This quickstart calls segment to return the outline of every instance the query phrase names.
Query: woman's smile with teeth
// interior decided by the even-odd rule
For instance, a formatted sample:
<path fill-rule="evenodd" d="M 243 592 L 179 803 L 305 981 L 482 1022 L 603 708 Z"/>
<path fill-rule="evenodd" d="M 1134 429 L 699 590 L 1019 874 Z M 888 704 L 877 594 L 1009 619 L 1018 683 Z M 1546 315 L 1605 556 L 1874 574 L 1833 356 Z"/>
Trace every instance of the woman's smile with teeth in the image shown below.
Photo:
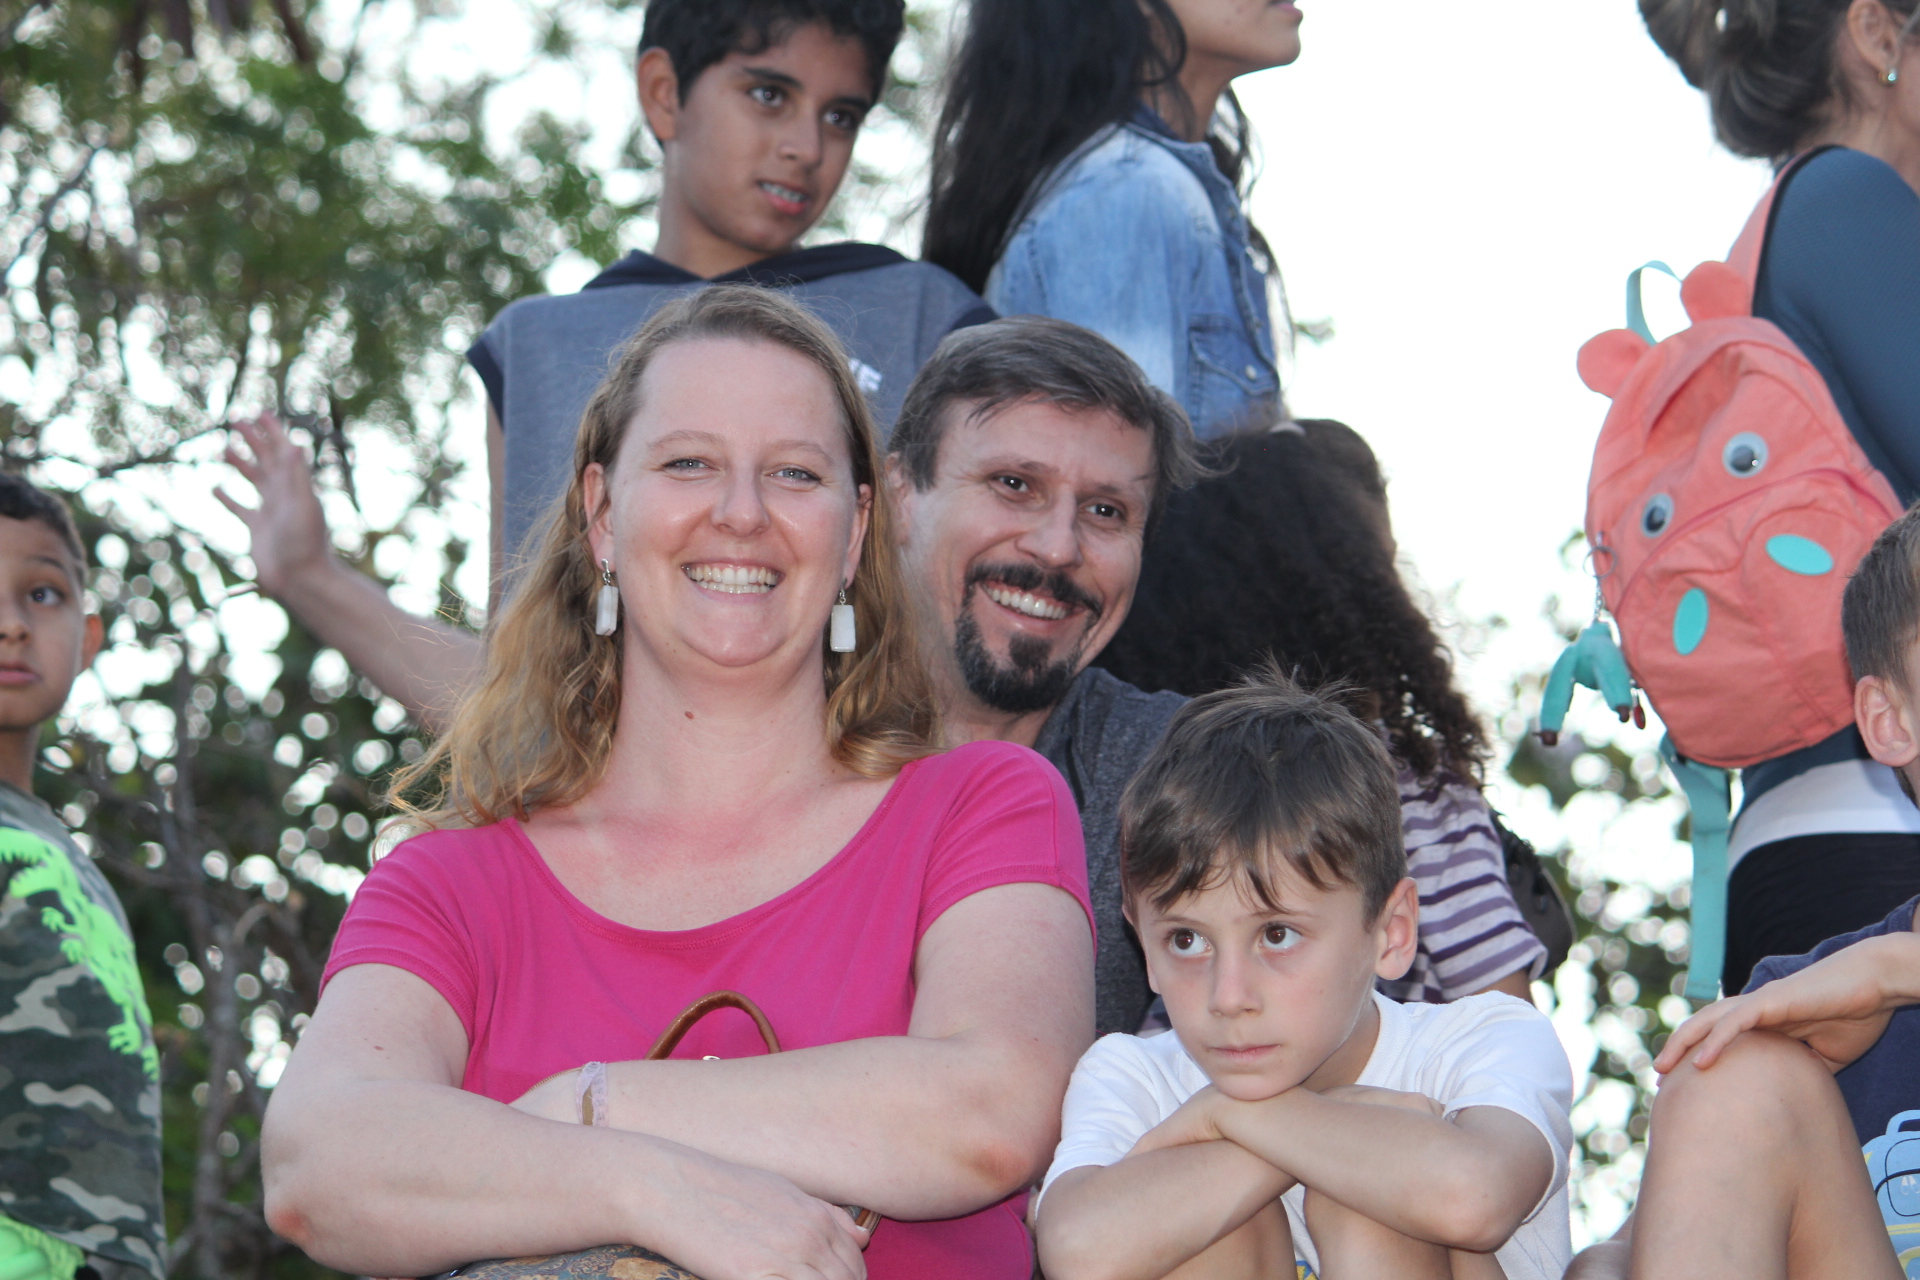
<path fill-rule="evenodd" d="M 703 587 L 731 594 L 763 594 L 771 591 L 781 577 L 776 571 L 766 567 L 722 564 L 695 564 L 683 566 L 683 571 L 690 580 Z"/>
<path fill-rule="evenodd" d="M 761 188 L 777 198 L 799 206 L 807 203 L 809 198 L 805 192 L 776 183 L 768 181 L 763 181 L 758 184 Z"/>
<path fill-rule="evenodd" d="M 1050 620 L 1060 620 L 1069 616 L 1070 611 L 1066 606 L 1025 591 L 1018 591 L 998 585 L 986 585 L 985 590 L 986 595 L 997 604 L 1028 616 Z"/>

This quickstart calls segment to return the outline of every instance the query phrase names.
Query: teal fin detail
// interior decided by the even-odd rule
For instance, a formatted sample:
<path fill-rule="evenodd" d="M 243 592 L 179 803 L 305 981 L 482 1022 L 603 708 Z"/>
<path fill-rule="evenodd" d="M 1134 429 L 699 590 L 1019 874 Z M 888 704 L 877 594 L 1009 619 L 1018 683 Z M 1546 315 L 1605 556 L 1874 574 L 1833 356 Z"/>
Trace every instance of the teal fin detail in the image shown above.
<path fill-rule="evenodd" d="M 1769 558 L 1787 571 L 1806 576 L 1817 576 L 1830 573 L 1834 566 L 1833 556 L 1823 547 L 1809 538 L 1787 534 L 1770 537 L 1764 545 Z"/>
<path fill-rule="evenodd" d="M 1688 590 L 1681 598 L 1675 611 L 1672 631 L 1675 649 L 1682 656 L 1690 655 L 1703 641 L 1709 624 L 1710 614 L 1707 596 L 1702 589 L 1696 587 Z"/>

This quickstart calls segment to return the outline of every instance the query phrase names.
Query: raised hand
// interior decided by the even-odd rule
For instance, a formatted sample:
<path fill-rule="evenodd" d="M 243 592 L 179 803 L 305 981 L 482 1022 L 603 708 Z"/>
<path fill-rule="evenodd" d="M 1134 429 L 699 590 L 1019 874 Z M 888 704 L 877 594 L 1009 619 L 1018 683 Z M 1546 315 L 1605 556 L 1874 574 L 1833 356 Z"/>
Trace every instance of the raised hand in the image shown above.
<path fill-rule="evenodd" d="M 214 496 L 248 527 L 258 583 L 264 592 L 278 597 L 294 589 L 301 578 L 330 568 L 334 550 L 306 457 L 274 416 L 264 413 L 252 420 L 235 423 L 231 428 L 246 443 L 245 453 L 230 439 L 223 459 L 253 485 L 260 499 L 257 509 L 243 505 L 220 486 Z"/>
<path fill-rule="evenodd" d="M 1692 1060 L 1697 1068 L 1708 1069 L 1735 1037 L 1747 1030 L 1770 1029 L 1806 1043 L 1833 1072 L 1858 1059 L 1879 1040 L 1894 1009 L 1920 998 L 1920 938 L 1908 933 L 1866 939 L 1843 949 L 1790 976 L 1771 982 L 1751 993 L 1724 999 L 1703 1009 L 1678 1027 L 1653 1063 L 1662 1074 L 1673 1070 L 1698 1046 Z"/>

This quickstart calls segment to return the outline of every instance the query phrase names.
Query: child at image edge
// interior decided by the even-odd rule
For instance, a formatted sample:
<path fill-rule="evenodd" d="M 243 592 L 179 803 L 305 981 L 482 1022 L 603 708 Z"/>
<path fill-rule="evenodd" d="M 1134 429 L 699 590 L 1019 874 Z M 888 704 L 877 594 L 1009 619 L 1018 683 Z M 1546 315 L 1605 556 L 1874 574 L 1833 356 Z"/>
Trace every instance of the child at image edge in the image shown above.
<path fill-rule="evenodd" d="M 1172 1034 L 1102 1037 L 1077 1064 L 1064 1104 L 1063 1135 L 1036 1209 L 1040 1258 L 1049 1279 L 1315 1276 L 1336 1280 L 1411 1277 L 1558 1280 L 1569 1260 L 1570 1068 L 1547 1019 L 1526 1002 L 1494 992 L 1443 1004 L 1399 1004 L 1374 992 L 1375 978 L 1399 979 L 1415 956 L 1418 905 L 1407 874 L 1394 766 L 1376 732 L 1334 701 L 1269 672 L 1186 705 L 1130 786 L 1122 808 L 1122 878 L 1129 916 L 1144 946 L 1150 982 L 1166 1003 Z"/>
<path fill-rule="evenodd" d="M 167 1269 L 161 1178 L 159 1071 L 152 1025 L 125 913 L 106 878 L 47 804 L 31 791 L 42 726 L 60 712 L 78 675 L 91 663 L 102 643 L 101 618 L 84 610 L 85 555 L 71 516 L 59 500 L 11 473 L 0 473 L 0 1131 L 0 1279 L 26 1280 L 161 1280 Z"/>

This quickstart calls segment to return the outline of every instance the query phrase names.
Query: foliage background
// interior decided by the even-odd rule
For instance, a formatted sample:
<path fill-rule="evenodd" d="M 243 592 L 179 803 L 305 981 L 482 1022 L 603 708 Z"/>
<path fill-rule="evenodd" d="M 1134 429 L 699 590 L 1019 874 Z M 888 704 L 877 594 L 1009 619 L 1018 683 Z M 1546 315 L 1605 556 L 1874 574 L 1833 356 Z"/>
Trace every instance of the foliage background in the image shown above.
<path fill-rule="evenodd" d="M 403 712 L 254 592 L 236 525 L 207 501 L 227 420 L 268 407 L 282 414 L 316 453 L 341 554 L 390 584 L 402 604 L 480 626 L 486 569 L 472 547 L 486 521 L 473 392 L 460 356 L 493 312 L 522 294 L 572 287 L 627 248 L 648 243 L 654 157 L 639 134 L 547 105 L 582 63 L 618 64 L 639 23 L 631 0 L 569 0 L 522 7 L 481 46 L 460 33 L 458 0 L 395 0 L 310 7 L 301 0 L 0 0 L 0 456 L 73 497 L 97 562 L 91 591 L 108 624 L 109 646 L 46 739 L 36 783 L 108 871 L 128 907 L 161 1043 L 173 1271 L 207 1277 L 322 1273 L 267 1230 L 260 1212 L 256 1138 L 265 1101 L 313 1004 L 331 933 L 377 848 L 383 779 L 422 748 Z M 1644 1147 L 1650 1052 L 1686 1009 L 1671 990 L 1685 953 L 1684 896 L 1672 836 L 1681 815 L 1651 753 L 1655 735 L 1599 724 L 1548 753 L 1524 735 L 1539 675 L 1514 680 L 1497 726 L 1512 752 L 1493 789 L 1515 825 L 1550 853 L 1584 919 L 1574 958 L 1538 990 L 1578 1071 L 1577 1234 L 1605 1234 L 1628 1205 Z M 918 3 L 890 96 L 821 238 L 854 233 L 912 248 L 924 129 L 946 6 Z M 1627 839 L 1653 852 L 1645 866 L 1623 870 L 1601 852 Z M 1496 619 L 1459 630 L 1469 653 Z M 1547 603 L 1562 631 L 1585 621 Z"/>

